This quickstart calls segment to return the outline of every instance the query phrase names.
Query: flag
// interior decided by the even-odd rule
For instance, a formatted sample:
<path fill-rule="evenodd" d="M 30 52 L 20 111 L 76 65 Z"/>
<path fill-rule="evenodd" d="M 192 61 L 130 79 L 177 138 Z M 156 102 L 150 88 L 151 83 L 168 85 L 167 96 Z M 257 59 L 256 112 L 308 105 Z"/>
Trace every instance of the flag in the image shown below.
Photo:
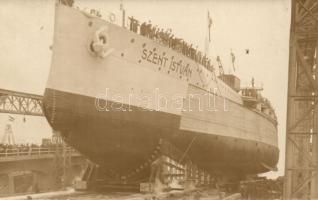
<path fill-rule="evenodd" d="M 218 55 L 216 58 L 216 59 L 218 63 L 219 69 L 219 75 L 223 75 L 224 74 L 224 70 L 222 64 L 221 59 Z"/>
<path fill-rule="evenodd" d="M 220 57 L 218 55 L 216 58 L 217 62 L 220 62 Z"/>
<path fill-rule="evenodd" d="M 15 118 L 9 115 L 9 121 L 13 122 L 15 119 Z"/>
<path fill-rule="evenodd" d="M 212 26 L 212 20 L 210 16 L 209 11 L 208 12 L 208 27 L 211 28 Z"/>
<path fill-rule="evenodd" d="M 230 56 L 231 54 L 232 62 L 233 69 L 235 72 L 235 65 L 234 67 L 235 60 L 235 56 L 233 52 L 231 50 Z"/>
<path fill-rule="evenodd" d="M 121 0 L 120 5 L 120 9 L 122 12 L 123 8 L 123 1 Z"/>
<path fill-rule="evenodd" d="M 72 7 L 74 3 L 74 0 L 62 0 L 59 2 L 67 6 Z"/>

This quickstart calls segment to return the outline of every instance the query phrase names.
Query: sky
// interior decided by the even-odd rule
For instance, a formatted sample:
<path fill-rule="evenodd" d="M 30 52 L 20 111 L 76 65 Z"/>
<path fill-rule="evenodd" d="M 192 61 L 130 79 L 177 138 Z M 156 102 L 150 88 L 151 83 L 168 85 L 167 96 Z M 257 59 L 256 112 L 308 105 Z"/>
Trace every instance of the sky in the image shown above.
<path fill-rule="evenodd" d="M 280 160 L 278 166 L 278 172 L 270 173 L 269 176 L 278 176 L 284 173 L 285 130 L 286 121 L 288 62 L 290 15 L 291 4 L 289 0 L 213 0 L 207 1 L 171 0 L 122 0 L 127 16 L 133 16 L 142 22 L 147 21 L 164 29 L 171 28 L 175 36 L 182 38 L 191 43 L 198 46 L 200 50 L 204 51 L 207 32 L 207 12 L 209 11 L 213 23 L 211 29 L 211 42 L 209 46 L 209 55 L 213 58 L 220 55 L 226 72 L 232 71 L 230 52 L 234 52 L 236 69 L 234 73 L 241 79 L 242 85 L 248 85 L 253 76 L 257 85 L 262 85 L 264 89 L 263 93 L 271 102 L 276 111 L 278 118 L 278 130 L 280 153 Z M 53 42 L 54 0 L 10 0 L 12 1 L 0 1 L 0 88 L 43 95 L 51 61 L 51 51 L 49 47 Z M 40 143 L 42 138 L 51 137 L 52 131 L 44 118 L 38 117 L 25 116 L 26 122 L 22 120 L 23 116 L 15 116 L 16 118 L 12 125 L 17 142 L 23 143 Z M 75 0 L 75 6 L 85 10 L 94 9 L 99 10 L 105 19 L 108 19 L 110 13 L 115 13 L 117 20 L 121 18 L 119 10 L 120 0 L 103 1 L 99 0 Z M 8 121 L 8 114 L 0 114 L 0 140 Z M 247 55 L 245 49 L 250 49 Z"/>

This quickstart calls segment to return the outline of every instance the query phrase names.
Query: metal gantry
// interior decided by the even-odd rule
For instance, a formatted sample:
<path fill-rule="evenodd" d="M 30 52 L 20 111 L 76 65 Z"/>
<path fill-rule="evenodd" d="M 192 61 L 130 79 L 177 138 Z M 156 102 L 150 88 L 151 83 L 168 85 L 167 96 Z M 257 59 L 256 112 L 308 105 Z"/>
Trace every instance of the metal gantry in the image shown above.
<path fill-rule="evenodd" d="M 5 113 L 25 115 L 44 116 L 42 109 L 42 100 L 43 96 L 8 90 L 0 89 L 0 113 Z M 71 163 L 71 154 L 66 149 L 66 144 L 62 140 L 59 133 L 53 130 L 52 142 L 56 145 L 54 161 L 55 170 L 53 172 L 56 178 L 56 188 L 60 188 L 64 186 L 66 171 L 70 169 Z"/>
<path fill-rule="evenodd" d="M 318 58 L 317 54 L 318 48 L 318 0 L 292 0 L 290 38 L 289 61 L 288 93 L 287 108 L 287 114 L 285 172 L 284 195 L 284 200 L 297 199 L 318 199 L 318 139 L 317 135 L 318 127 L 318 123 L 317 119 L 318 115 L 317 99 L 318 91 L 318 72 L 317 68 Z"/>
<path fill-rule="evenodd" d="M 15 138 L 13 133 L 11 124 L 7 124 L 5 128 L 5 131 L 3 136 L 2 141 L 1 143 L 3 144 L 14 145 L 15 143 Z"/>
<path fill-rule="evenodd" d="M 42 100 L 42 96 L 38 95 L 31 94 L 19 92 L 8 90 L 0 89 L 0 113 L 4 113 L 19 114 L 26 115 L 43 116 L 42 107 L 41 109 Z"/>

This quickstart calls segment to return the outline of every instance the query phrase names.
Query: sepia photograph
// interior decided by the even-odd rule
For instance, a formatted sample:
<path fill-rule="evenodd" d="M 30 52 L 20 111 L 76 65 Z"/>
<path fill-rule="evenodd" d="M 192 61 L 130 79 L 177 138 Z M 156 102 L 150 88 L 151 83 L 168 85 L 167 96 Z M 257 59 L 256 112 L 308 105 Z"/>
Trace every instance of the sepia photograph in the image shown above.
<path fill-rule="evenodd" d="M 312 0 L 131 0 L 13 0 L 0 2 L 0 200 L 122 200 L 318 200 L 318 111 L 316 98 L 318 91 L 317 71 L 318 55 L 318 0 Z"/>

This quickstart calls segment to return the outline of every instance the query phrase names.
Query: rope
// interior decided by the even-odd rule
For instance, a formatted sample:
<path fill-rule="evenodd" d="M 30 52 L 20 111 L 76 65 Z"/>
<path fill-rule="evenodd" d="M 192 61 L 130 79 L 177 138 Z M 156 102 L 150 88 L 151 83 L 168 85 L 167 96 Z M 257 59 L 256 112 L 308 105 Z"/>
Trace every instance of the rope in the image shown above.
<path fill-rule="evenodd" d="M 193 143 L 197 137 L 199 135 L 195 135 L 192 139 L 187 148 L 181 157 L 178 163 L 181 163 L 186 155 L 190 149 Z"/>
<path fill-rule="evenodd" d="M 216 75 L 214 71 L 213 73 L 215 77 L 215 81 L 216 85 L 221 97 L 224 97 L 220 89 L 218 84 L 218 80 Z"/>

